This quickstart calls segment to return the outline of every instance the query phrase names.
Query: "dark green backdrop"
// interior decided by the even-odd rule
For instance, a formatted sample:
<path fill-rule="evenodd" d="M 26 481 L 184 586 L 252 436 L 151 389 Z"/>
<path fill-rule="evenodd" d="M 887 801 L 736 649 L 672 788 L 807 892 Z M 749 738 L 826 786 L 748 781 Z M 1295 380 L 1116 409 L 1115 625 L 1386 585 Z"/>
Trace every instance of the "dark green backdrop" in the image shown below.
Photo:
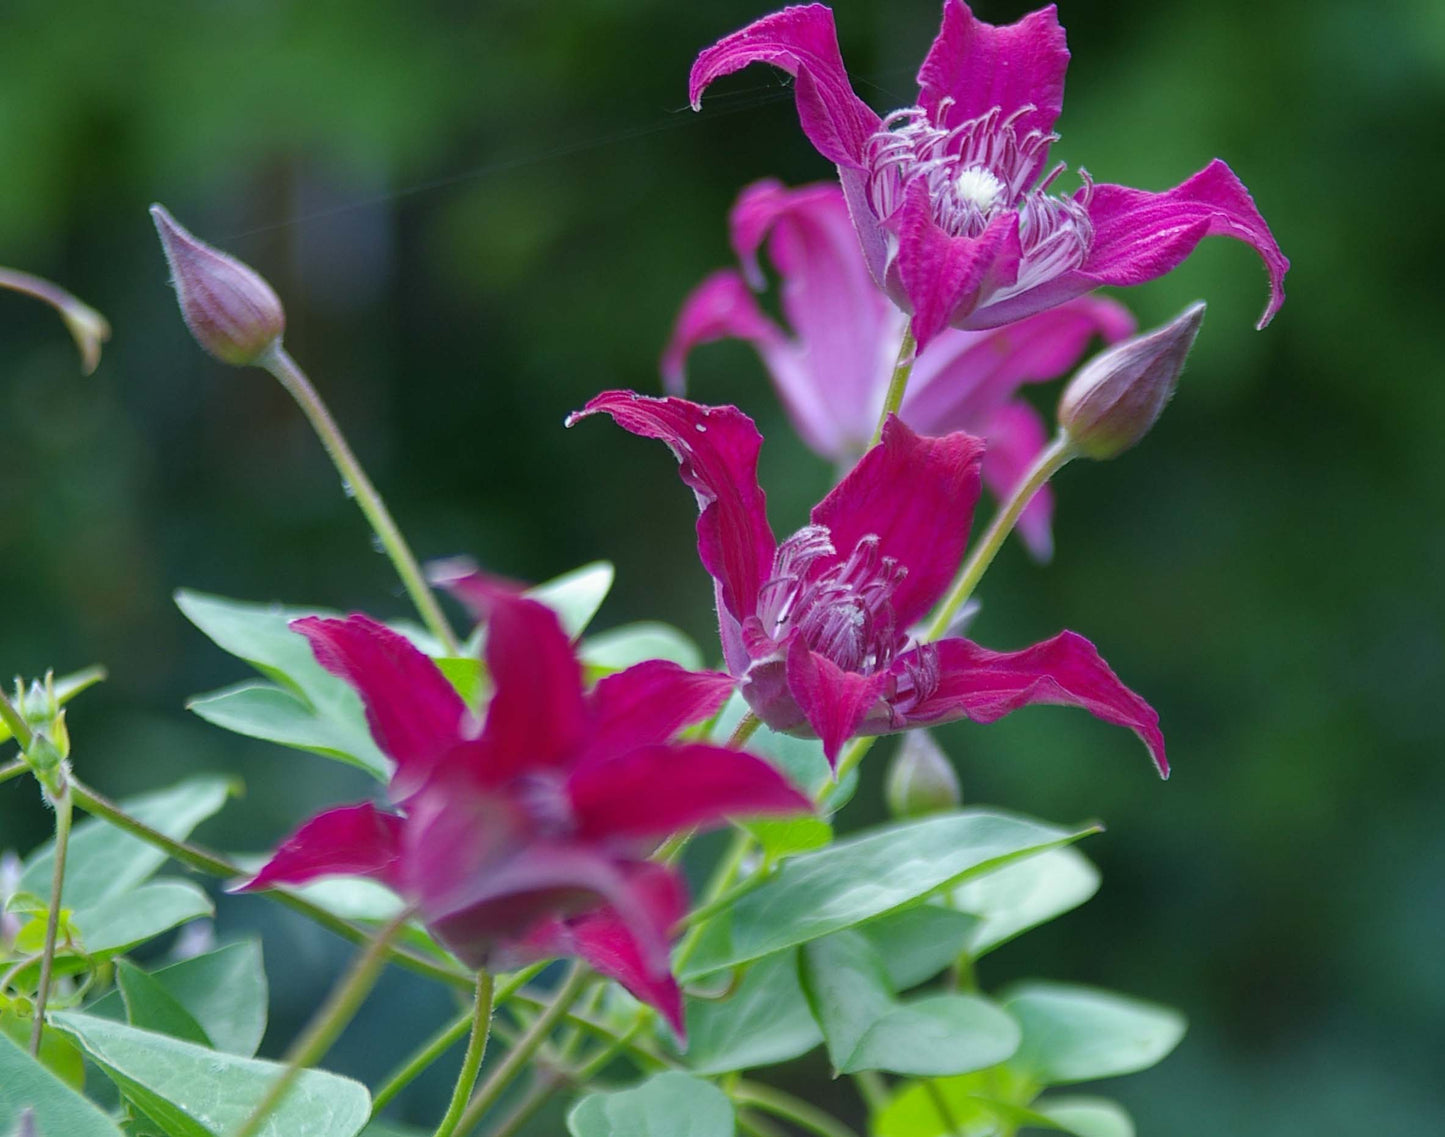
<path fill-rule="evenodd" d="M 405 601 L 301 418 L 268 377 L 215 366 L 191 344 L 176 314 L 145 207 L 154 199 L 264 272 L 287 301 L 292 352 L 309 366 L 422 556 L 468 551 L 496 570 L 534 580 L 602 555 L 621 573 L 602 623 L 660 616 L 710 642 L 709 591 L 691 547 L 692 504 L 663 452 L 595 422 L 567 433 L 562 415 L 605 386 L 656 387 L 655 359 L 683 291 L 727 258 L 723 212 L 740 186 L 764 174 L 801 182 L 830 174 L 799 133 L 788 89 L 764 67 L 721 86 L 701 117 L 685 110 L 685 75 L 696 49 L 766 10 L 761 0 L 495 0 L 491 3 L 0 0 L 0 262 L 56 277 L 108 314 L 117 332 L 98 374 L 81 379 L 61 327 L 40 309 L 0 295 L 0 673 L 107 663 L 114 679 L 72 711 L 76 761 L 90 781 L 115 794 L 160 785 L 196 768 L 240 771 L 250 792 L 200 836 L 227 845 L 272 841 L 314 805 L 364 788 L 327 762 L 218 734 L 183 711 L 183 698 L 241 677 L 169 604 L 175 586 L 402 614 Z M 1251 330 L 1265 297 L 1264 273 L 1243 247 L 1212 241 L 1176 274 L 1126 296 L 1147 324 L 1202 296 L 1211 310 L 1180 394 L 1148 441 L 1113 465 L 1072 467 L 1059 479 L 1058 563 L 1040 570 L 1011 549 L 985 583 L 978 638 L 1006 648 L 1073 626 L 1161 710 L 1177 774 L 1161 785 L 1129 738 L 1066 711 L 1032 710 L 996 727 L 944 731 L 969 796 L 1064 821 L 1099 816 L 1110 828 L 1087 848 L 1105 869 L 1105 889 L 1089 906 L 987 961 L 986 984 L 1029 973 L 1109 985 L 1182 1006 L 1193 1029 L 1168 1063 L 1118 1085 L 1146 1134 L 1326 1135 L 1438 1133 L 1445 1104 L 1445 840 L 1440 703 L 1445 691 L 1445 444 L 1439 283 L 1445 8 L 1435 0 L 1221 0 L 1213 5 L 1075 0 L 1062 9 L 1075 57 L 1057 154 L 1104 180 L 1162 189 L 1222 155 L 1249 185 L 1294 265 L 1284 311 L 1264 334 Z M 911 76 L 938 19 L 931 0 L 839 0 L 842 43 L 860 92 L 882 110 L 911 101 Z M 772 430 L 763 462 L 776 524 L 791 529 L 829 474 L 788 436 L 755 360 L 726 346 L 698 356 L 700 397 L 739 402 Z M 307 1013 L 342 952 L 327 938 L 251 899 L 222 901 L 221 933 L 265 926 L 277 999 L 269 1050 Z M 367 1009 L 373 1039 L 338 1053 L 345 1069 L 376 1076 L 446 1011 L 442 995 L 404 981 Z M 0 848 L 38 843 L 50 823 L 28 784 L 0 788 Z M 847 1096 L 807 1063 L 779 1074 L 810 1094 Z M 404 1114 L 433 1118 L 442 1075 L 403 1100 Z M 997 0 L 980 14 L 1005 23 L 1025 6 Z"/>

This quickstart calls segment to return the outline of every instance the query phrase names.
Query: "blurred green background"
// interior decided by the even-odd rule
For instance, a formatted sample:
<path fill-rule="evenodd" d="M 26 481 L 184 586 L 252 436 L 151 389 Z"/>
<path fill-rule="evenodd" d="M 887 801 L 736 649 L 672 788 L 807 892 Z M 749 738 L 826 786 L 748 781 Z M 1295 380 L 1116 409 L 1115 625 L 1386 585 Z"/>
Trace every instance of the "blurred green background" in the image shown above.
<path fill-rule="evenodd" d="M 43 308 L 0 294 L 0 673 L 108 664 L 114 678 L 71 711 L 82 776 L 114 795 L 159 786 L 197 769 L 239 771 L 249 793 L 199 835 L 222 846 L 261 848 L 319 803 L 366 792 L 360 776 L 313 758 L 224 735 L 186 714 L 183 699 L 243 677 L 170 604 L 174 587 L 402 614 L 406 602 L 299 413 L 265 374 L 222 369 L 192 345 L 177 315 L 146 209 L 151 200 L 263 271 L 287 302 L 290 349 L 311 371 L 422 557 L 469 552 L 496 571 L 538 580 L 600 555 L 616 561 L 620 581 L 597 626 L 656 616 L 713 645 L 708 588 L 691 544 L 693 506 L 664 451 L 597 422 L 564 432 L 562 417 L 603 387 L 657 388 L 655 361 L 683 293 L 728 258 L 724 212 L 742 185 L 767 174 L 802 183 L 831 173 L 799 133 L 788 87 L 764 67 L 719 86 L 700 116 L 685 109 L 685 76 L 696 49 L 767 10 L 761 0 L 351 3 L 7 0 L 0 4 L 0 261 L 57 279 L 110 316 L 116 332 L 97 375 L 82 379 L 63 329 Z M 1318 1135 L 1439 1133 L 1445 1110 L 1445 742 L 1440 709 L 1445 693 L 1445 377 L 1442 373 L 1439 192 L 1445 165 L 1445 7 L 1436 0 L 1224 0 L 1210 5 L 1078 0 L 1062 5 L 1074 57 L 1057 155 L 1102 180 L 1164 189 L 1219 154 L 1243 177 L 1294 263 L 1281 316 L 1256 334 L 1265 276 L 1244 247 L 1212 240 L 1171 277 L 1124 295 L 1147 326 L 1203 296 L 1211 310 L 1181 391 L 1150 439 L 1114 464 L 1070 467 L 1058 482 L 1057 563 L 1041 569 L 1010 548 L 984 584 L 978 639 L 1012 648 L 1070 626 L 1086 634 L 1162 714 L 1177 773 L 1160 784 L 1129 736 L 1068 711 L 1030 710 L 994 727 L 943 731 L 970 798 L 1065 821 L 1098 816 L 1110 829 L 1087 845 L 1106 881 L 1095 901 L 986 961 L 985 985 L 1032 974 L 1115 987 L 1184 1008 L 1193 1029 L 1163 1066 L 1109 1087 L 1134 1110 L 1142 1134 Z M 744 406 L 769 434 L 763 469 L 776 527 L 788 532 L 827 485 L 830 471 L 789 436 L 757 362 L 724 345 L 696 356 L 695 393 Z M 840 37 L 859 92 L 881 111 L 913 101 L 911 76 L 937 25 L 933 0 L 839 0 Z M 253 899 L 222 900 L 220 933 L 264 928 L 277 1000 L 267 1050 L 278 1051 L 345 954 L 333 940 Z M 402 978 L 372 1004 L 335 1064 L 375 1078 L 447 1013 L 443 994 Z M 31 785 L 0 788 L 0 848 L 34 846 L 50 825 Z M 849 1091 L 812 1061 L 779 1072 L 795 1089 L 848 1107 Z M 444 1074 L 403 1098 L 401 1116 L 434 1120 Z M 978 12 L 1007 23 L 1027 6 L 998 0 Z"/>

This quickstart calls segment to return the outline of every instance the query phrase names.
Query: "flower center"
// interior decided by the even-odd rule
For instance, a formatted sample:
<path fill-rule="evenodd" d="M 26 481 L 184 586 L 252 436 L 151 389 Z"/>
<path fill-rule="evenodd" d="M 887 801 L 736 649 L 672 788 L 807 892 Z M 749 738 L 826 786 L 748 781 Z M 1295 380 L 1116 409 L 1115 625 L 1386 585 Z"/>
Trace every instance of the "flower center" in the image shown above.
<path fill-rule="evenodd" d="M 773 575 L 761 588 L 758 616 L 765 633 L 776 643 L 795 631 L 809 647 L 845 670 L 867 674 L 888 666 L 903 642 L 892 606 L 892 594 L 907 572 L 895 559 L 881 554 L 877 535 L 862 537 L 848 558 L 839 560 L 826 527 L 808 525 L 778 546 Z"/>
<path fill-rule="evenodd" d="M 1036 129 L 1021 133 L 1018 120 L 1035 109 L 1025 105 L 1006 118 L 999 107 L 950 129 L 936 124 L 946 116 L 952 101 L 945 99 L 932 117 L 921 107 L 908 107 L 889 114 L 865 145 L 868 199 L 876 215 L 886 222 L 903 204 L 916 184 L 926 189 L 934 222 L 952 236 L 977 237 L 1001 212 L 1017 212 L 1022 256 L 1017 284 L 988 297 L 992 302 L 1025 290 L 1077 267 L 1086 257 L 1094 234 L 1086 210 L 1093 186 L 1085 173 L 1083 193 L 1067 197 L 1048 194 L 1048 187 L 1065 167 L 1058 165 L 1038 185 L 1034 185 L 1048 149 L 1058 135 Z"/>

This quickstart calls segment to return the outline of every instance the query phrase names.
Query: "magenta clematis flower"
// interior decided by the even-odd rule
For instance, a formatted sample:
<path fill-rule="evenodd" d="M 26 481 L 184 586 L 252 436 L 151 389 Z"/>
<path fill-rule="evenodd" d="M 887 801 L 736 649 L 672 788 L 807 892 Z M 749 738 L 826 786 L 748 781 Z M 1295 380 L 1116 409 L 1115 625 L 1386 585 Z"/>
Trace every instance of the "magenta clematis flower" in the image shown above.
<path fill-rule="evenodd" d="M 919 436 L 891 414 L 879 442 L 812 512 L 810 523 L 779 544 L 770 529 L 756 467 L 762 439 L 751 419 L 734 407 L 708 407 L 675 397 L 660 399 L 614 390 L 599 395 L 568 421 L 603 412 L 631 433 L 664 441 L 678 459 L 681 477 L 698 498 L 698 555 L 714 580 L 724 660 L 755 714 L 775 730 L 816 735 L 833 762 L 846 740 L 965 718 L 987 723 L 1030 703 L 1080 706 L 1102 720 L 1131 728 L 1146 745 L 1162 776 L 1169 772 L 1157 715 L 1142 698 L 1124 686 L 1087 640 L 1070 631 L 1018 652 L 995 652 L 959 637 L 916 643 L 908 631 L 941 599 L 960 565 L 979 489 L 983 442 L 960 431 L 937 439 Z"/>
<path fill-rule="evenodd" d="M 685 301 L 661 363 L 668 392 L 683 394 L 686 358 L 692 347 L 721 338 L 742 338 L 759 351 L 798 435 L 818 454 L 849 466 L 870 444 L 908 318 L 880 292 L 865 265 L 841 189 L 830 184 L 791 189 L 769 179 L 746 188 L 730 214 L 731 240 L 744 271 L 722 270 L 707 278 Z M 1122 304 L 1099 297 L 1080 297 L 1002 328 L 985 331 L 943 330 L 915 365 L 899 416 L 918 432 L 935 436 L 961 429 L 988 441 L 981 474 L 995 496 L 1007 498 L 1047 442 L 1047 427 L 1028 403 L 1014 396 L 1022 384 L 1053 380 L 1074 367 L 1095 334 L 1112 343 L 1131 335 L 1136 323 Z M 1031 501 L 1020 520 L 1018 531 L 1036 557 L 1046 560 L 1051 553 L 1052 492 L 1045 486 Z M 794 331 L 791 337 L 762 312 L 747 283 L 763 285 L 757 254 L 764 243 L 781 277 L 783 310 Z"/>
<path fill-rule="evenodd" d="M 586 692 L 572 646 L 551 610 L 476 574 L 451 583 L 459 595 L 487 615 L 486 662 L 494 693 L 480 722 L 435 664 L 402 636 L 362 615 L 297 620 L 292 627 L 308 638 L 319 662 L 359 691 L 377 744 L 396 762 L 388 793 L 396 813 L 365 803 L 328 810 L 303 825 L 244 888 L 258 889 L 338 874 L 366 876 L 390 886 L 412 904 L 437 938 L 470 966 L 506 966 L 555 955 L 577 955 L 661 1011 L 681 1035 L 681 998 L 669 968 L 670 931 L 686 910 L 686 890 L 677 871 L 644 858 L 661 839 L 678 831 L 721 824 L 729 816 L 807 811 L 811 804 L 768 763 L 750 754 L 705 743 L 671 741 L 682 728 L 715 714 L 734 686 L 731 677 L 650 660 L 608 677 Z"/>
<path fill-rule="evenodd" d="M 946 326 L 977 329 L 1008 324 L 1104 285 L 1138 285 L 1172 271 L 1206 235 L 1229 235 L 1255 248 L 1269 272 L 1271 295 L 1259 325 L 1267 324 L 1282 302 L 1287 261 L 1242 182 L 1218 159 L 1175 188 L 1159 193 L 1093 182 L 1081 171 L 1083 187 L 1070 196 L 1050 191 L 1063 166 L 1046 171 L 1069 55 L 1053 5 L 1032 13 L 1013 25 L 997 27 L 976 19 L 963 0 L 944 0 L 942 27 L 918 73 L 918 104 L 880 117 L 854 94 L 841 59 L 832 12 L 823 4 L 789 7 L 765 17 L 703 51 L 692 68 L 689 94 L 695 108 L 713 80 L 761 60 L 794 75 L 801 127 L 821 154 L 836 164 L 869 270 L 892 299 L 912 315 L 912 330 L 921 349 Z"/>

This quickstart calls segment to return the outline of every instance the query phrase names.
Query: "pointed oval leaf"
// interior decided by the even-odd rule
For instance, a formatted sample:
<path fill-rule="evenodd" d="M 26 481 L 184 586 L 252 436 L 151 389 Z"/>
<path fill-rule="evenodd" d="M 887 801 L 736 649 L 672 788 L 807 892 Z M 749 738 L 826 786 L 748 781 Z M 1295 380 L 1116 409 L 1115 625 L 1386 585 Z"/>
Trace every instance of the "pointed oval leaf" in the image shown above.
<path fill-rule="evenodd" d="M 127 960 L 122 960 L 117 964 L 116 981 L 126 1009 L 128 1023 L 139 1028 L 164 1034 L 210 1048 L 213 1044 L 197 1020 L 157 981 Z"/>
<path fill-rule="evenodd" d="M 168 855 L 96 817 L 76 825 L 69 840 L 63 904 L 78 911 L 127 892 L 159 870 Z M 187 780 L 167 789 L 124 799 L 120 804 L 127 814 L 174 839 L 184 840 L 198 824 L 219 811 L 234 788 L 233 780 L 204 774 Z M 54 851 L 53 840 L 27 858 L 19 889 L 49 897 Z"/>
<path fill-rule="evenodd" d="M 247 1057 L 253 1055 L 259 1046 L 266 1027 L 268 990 L 260 941 L 253 939 L 229 944 L 215 950 L 150 972 L 150 977 L 190 1014 L 208 1037 L 214 1049 Z"/>
<path fill-rule="evenodd" d="M 126 1098 L 173 1137 L 224 1137 L 245 1120 L 284 1068 L 279 1064 L 224 1054 L 162 1035 L 77 1012 L 59 1012 L 52 1017 L 57 1026 L 70 1031 Z M 261 1130 L 263 1137 L 354 1137 L 366 1124 L 370 1110 L 370 1096 L 361 1084 L 322 1070 L 303 1070 L 295 1084 Z"/>
<path fill-rule="evenodd" d="M 0 1031 L 0 1132 L 9 1133 L 18 1126 L 22 1109 L 33 1109 L 37 1133 L 42 1137 L 122 1137 L 120 1129 L 95 1106 L 48 1071 L 22 1048 Z"/>
<path fill-rule="evenodd" d="M 633 1089 L 610 1093 L 594 1093 L 583 1098 L 569 1113 L 567 1123 L 571 1137 L 734 1137 L 735 1119 L 732 1104 L 721 1090 L 709 1083 L 675 1071 L 669 1071 L 655 1076 Z"/>
<path fill-rule="evenodd" d="M 905 909 L 860 925 L 857 930 L 873 947 L 887 972 L 892 990 L 902 992 L 928 981 L 955 961 L 962 952 L 969 935 L 978 922 L 976 917 L 931 902 Z"/>
<path fill-rule="evenodd" d="M 214 907 L 207 894 L 191 882 L 175 879 L 163 879 L 146 883 L 125 894 L 108 898 L 93 907 L 76 912 L 72 920 L 82 936 L 84 952 L 92 958 L 103 958 L 126 951 L 185 922 L 214 914 Z"/>
<path fill-rule="evenodd" d="M 1106 991 L 1056 983 L 1034 982 L 1011 988 L 1002 1003 L 1023 1029 L 1023 1040 L 1010 1065 L 1044 1086 L 1129 1074 L 1153 1065 L 1173 1050 L 1183 1036 L 1186 1024 L 1182 1015 L 1169 1008 Z"/>
<path fill-rule="evenodd" d="M 637 622 L 589 637 L 580 644 L 579 656 L 590 673 L 599 677 L 651 659 L 670 660 L 689 670 L 700 670 L 703 665 L 702 653 L 694 642 L 677 629 L 659 622 Z"/>
<path fill-rule="evenodd" d="M 689 1066 L 698 1073 L 711 1075 L 766 1066 L 801 1056 L 822 1042 L 822 1035 L 799 984 L 797 952 L 781 952 L 750 967 L 737 989 L 723 1001 L 688 999 L 686 1009 Z"/>
<path fill-rule="evenodd" d="M 615 567 L 608 561 L 596 561 L 572 570 L 528 590 L 528 596 L 545 604 L 556 612 L 563 627 L 572 639 L 579 637 L 593 619 L 612 587 L 615 577 Z"/>
<path fill-rule="evenodd" d="M 1033 1104 L 1032 1109 L 1074 1137 L 1135 1137 L 1135 1128 L 1131 1117 L 1118 1103 L 1104 1098 L 1079 1096 L 1075 1097 L 1058 1096 L 1041 1099 Z"/>
<path fill-rule="evenodd" d="M 769 955 L 914 904 L 932 894 L 1025 855 L 1077 839 L 1093 829 L 1073 833 L 1024 818 L 987 810 L 967 810 L 884 827 L 787 860 L 768 882 L 742 897 L 710 925 L 681 977 L 687 980 Z"/>
<path fill-rule="evenodd" d="M 1055 918 L 1087 901 L 1099 888 L 1100 873 L 1084 855 L 1071 847 L 1045 851 L 963 884 L 952 892 L 952 901 L 959 910 L 978 916 L 977 924 L 967 937 L 966 948 L 975 959 L 1027 930 Z"/>

